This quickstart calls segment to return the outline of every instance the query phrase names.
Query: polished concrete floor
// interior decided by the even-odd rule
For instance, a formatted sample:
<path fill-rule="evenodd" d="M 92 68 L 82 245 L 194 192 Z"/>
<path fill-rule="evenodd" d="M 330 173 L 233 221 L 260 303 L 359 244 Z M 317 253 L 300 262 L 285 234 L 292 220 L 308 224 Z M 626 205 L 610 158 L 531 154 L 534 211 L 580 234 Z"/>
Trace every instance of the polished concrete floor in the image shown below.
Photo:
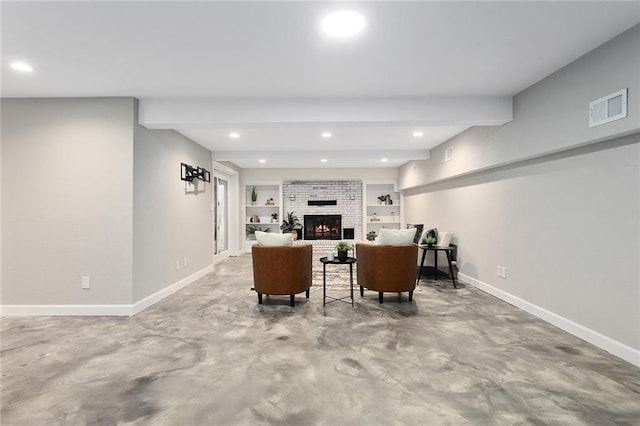
<path fill-rule="evenodd" d="M 425 282 L 415 293 L 413 303 L 390 293 L 381 306 L 374 291 L 356 295 L 355 307 L 339 302 L 323 307 L 321 282 L 314 282 L 309 301 L 298 296 L 295 307 L 288 307 L 288 297 L 273 297 L 260 307 L 252 286 L 250 256 L 245 255 L 222 262 L 213 273 L 132 318 L 2 318 L 1 323 L 1 425 L 108 425 L 123 424 L 170 425 L 416 425 L 640 424 L 640 369 L 610 355 L 468 285 L 453 290 L 450 282 Z"/>

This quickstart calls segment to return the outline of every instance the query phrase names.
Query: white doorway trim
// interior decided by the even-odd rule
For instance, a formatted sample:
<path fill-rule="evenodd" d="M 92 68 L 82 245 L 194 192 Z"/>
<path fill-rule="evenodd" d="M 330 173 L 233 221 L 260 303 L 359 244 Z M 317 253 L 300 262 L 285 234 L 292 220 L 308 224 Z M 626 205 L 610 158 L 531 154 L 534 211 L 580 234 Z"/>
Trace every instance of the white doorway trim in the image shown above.
<path fill-rule="evenodd" d="M 239 210 L 240 212 L 238 190 L 239 192 L 239 175 L 238 171 L 212 160 L 213 177 L 217 177 L 226 180 L 228 184 L 227 192 L 228 194 L 227 204 L 228 244 L 228 249 L 220 256 L 213 256 L 214 265 L 229 256 L 237 256 L 239 252 L 239 248 L 240 244 L 238 235 L 239 223 Z M 215 211 L 215 206 L 211 205 L 212 213 Z M 215 252 L 214 247 L 212 247 L 212 255 Z M 215 198 L 211 202 L 216 203 Z"/>

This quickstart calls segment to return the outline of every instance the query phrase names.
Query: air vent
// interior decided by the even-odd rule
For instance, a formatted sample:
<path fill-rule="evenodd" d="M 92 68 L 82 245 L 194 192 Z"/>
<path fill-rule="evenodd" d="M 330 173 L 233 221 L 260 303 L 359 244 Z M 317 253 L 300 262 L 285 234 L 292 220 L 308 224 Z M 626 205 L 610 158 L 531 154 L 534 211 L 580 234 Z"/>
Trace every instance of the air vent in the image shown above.
<path fill-rule="evenodd" d="M 598 99 L 590 103 L 589 114 L 589 127 L 593 127 L 621 119 L 627 117 L 627 90 L 626 88 Z"/>
<path fill-rule="evenodd" d="M 453 159 L 454 155 L 454 148 L 452 147 L 448 147 L 445 151 L 445 161 L 449 161 Z"/>

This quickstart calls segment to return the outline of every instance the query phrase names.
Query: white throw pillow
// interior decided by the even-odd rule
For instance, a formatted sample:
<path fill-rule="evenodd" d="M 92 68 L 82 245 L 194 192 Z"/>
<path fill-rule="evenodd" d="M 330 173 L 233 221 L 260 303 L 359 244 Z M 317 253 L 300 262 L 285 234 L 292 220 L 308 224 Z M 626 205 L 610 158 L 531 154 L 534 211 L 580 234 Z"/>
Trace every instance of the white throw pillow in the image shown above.
<path fill-rule="evenodd" d="M 280 233 L 269 233 L 261 231 L 256 231 L 255 233 L 256 239 L 259 245 L 266 246 L 293 246 L 293 235 L 290 233 L 278 234 Z"/>
<path fill-rule="evenodd" d="M 453 234 L 450 232 L 443 231 L 438 233 L 438 238 L 437 245 L 440 246 L 444 246 L 448 247 L 450 245 Z"/>
<path fill-rule="evenodd" d="M 396 230 L 386 229 L 380 229 L 379 232 L 378 245 L 403 245 L 412 244 L 416 233 L 415 227 L 409 229 Z"/>

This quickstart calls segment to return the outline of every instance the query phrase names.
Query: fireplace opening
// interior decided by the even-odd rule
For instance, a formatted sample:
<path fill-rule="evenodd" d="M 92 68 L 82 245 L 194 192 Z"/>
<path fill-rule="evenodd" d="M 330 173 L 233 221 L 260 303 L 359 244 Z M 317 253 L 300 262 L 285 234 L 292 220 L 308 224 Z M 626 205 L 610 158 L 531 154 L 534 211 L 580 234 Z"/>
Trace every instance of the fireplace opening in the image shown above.
<path fill-rule="evenodd" d="M 309 240 L 340 240 L 342 232 L 341 225 L 341 215 L 304 215 L 304 239 Z"/>

